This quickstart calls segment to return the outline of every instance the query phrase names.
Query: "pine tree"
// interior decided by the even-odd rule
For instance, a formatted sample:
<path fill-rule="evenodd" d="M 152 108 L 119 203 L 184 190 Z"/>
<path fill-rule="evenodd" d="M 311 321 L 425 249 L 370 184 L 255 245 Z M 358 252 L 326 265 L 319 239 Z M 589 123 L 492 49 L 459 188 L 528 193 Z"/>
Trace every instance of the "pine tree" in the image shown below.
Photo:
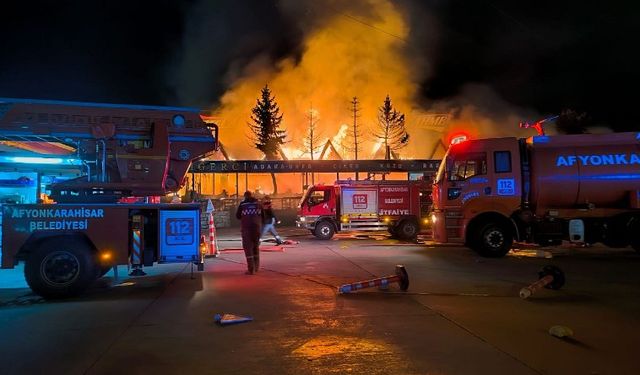
<path fill-rule="evenodd" d="M 374 136 L 381 141 L 385 151 L 385 159 L 391 159 L 391 152 L 399 150 L 407 145 L 409 140 L 409 135 L 406 130 L 405 125 L 405 115 L 393 108 L 389 95 L 387 95 L 382 106 L 379 108 L 378 115 L 378 128 L 374 135 Z"/>
<path fill-rule="evenodd" d="M 252 140 L 256 148 L 264 154 L 266 160 L 277 160 L 279 155 L 281 155 L 281 145 L 285 143 L 286 131 L 280 128 L 283 116 L 280 112 L 280 110 L 267 84 L 261 91 L 261 96 L 252 110 L 251 121 L 249 125 L 252 135 Z M 272 177 L 274 194 L 277 194 L 277 184 L 275 174 L 271 173 Z"/>

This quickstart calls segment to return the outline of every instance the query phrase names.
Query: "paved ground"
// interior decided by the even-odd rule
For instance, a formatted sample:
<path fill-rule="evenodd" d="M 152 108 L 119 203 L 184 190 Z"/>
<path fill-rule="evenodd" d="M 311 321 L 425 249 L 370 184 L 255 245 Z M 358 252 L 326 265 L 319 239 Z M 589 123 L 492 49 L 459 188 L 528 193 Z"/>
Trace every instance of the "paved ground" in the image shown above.
<path fill-rule="evenodd" d="M 636 354 L 640 345 L 640 257 L 631 250 L 578 249 L 564 248 L 552 250 L 553 259 L 535 258 L 535 251 L 518 251 L 502 259 L 483 259 L 465 248 L 406 244 L 383 238 L 344 238 L 323 242 L 291 229 L 288 237 L 302 242 L 285 248 L 284 252 L 262 252 L 263 269 L 255 276 L 244 275 L 244 256 L 238 251 L 224 251 L 221 257 L 208 259 L 205 272 L 191 275 L 189 267 L 180 264 L 148 268 L 150 277 L 114 280 L 111 272 L 83 298 L 50 303 L 28 293 L 19 269 L 0 271 L 0 374 L 112 374 L 116 372 L 134 374 L 510 374 L 639 374 L 640 366 Z M 393 273 L 395 264 L 405 264 L 411 279 L 409 291 L 403 294 L 394 286 L 387 291 L 368 289 L 349 295 L 337 295 L 336 285 Z M 518 298 L 518 289 L 537 278 L 536 271 L 544 264 L 554 264 L 565 270 L 569 282 L 561 291 L 544 290 L 527 301 Z M 250 315 L 254 322 L 222 327 L 213 323 L 213 314 L 223 312 Z M 548 328 L 559 324 L 571 327 L 574 337 L 566 341 L 548 335 Z M 233 231 L 219 231 L 221 248 L 239 248 L 238 234 Z"/>

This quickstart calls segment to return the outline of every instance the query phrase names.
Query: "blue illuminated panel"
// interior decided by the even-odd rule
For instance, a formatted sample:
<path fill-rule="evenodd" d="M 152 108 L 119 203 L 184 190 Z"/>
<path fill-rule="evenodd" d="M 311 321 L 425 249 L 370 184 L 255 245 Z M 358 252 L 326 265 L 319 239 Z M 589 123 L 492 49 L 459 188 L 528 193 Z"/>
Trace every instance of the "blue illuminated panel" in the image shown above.
<path fill-rule="evenodd" d="M 197 208 L 188 210 L 160 210 L 160 246 L 159 263 L 174 263 L 195 261 L 199 260 L 200 212 Z"/>

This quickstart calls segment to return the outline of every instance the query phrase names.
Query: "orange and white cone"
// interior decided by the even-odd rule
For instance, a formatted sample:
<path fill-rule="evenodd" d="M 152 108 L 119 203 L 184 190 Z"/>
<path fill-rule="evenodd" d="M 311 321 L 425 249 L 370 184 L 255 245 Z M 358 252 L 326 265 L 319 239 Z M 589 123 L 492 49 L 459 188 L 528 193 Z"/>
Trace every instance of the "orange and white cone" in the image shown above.
<path fill-rule="evenodd" d="M 208 213 L 209 221 L 209 232 L 208 251 L 205 257 L 215 257 L 219 256 L 220 252 L 218 248 L 216 235 L 215 232 L 214 218 L 213 213 Z"/>

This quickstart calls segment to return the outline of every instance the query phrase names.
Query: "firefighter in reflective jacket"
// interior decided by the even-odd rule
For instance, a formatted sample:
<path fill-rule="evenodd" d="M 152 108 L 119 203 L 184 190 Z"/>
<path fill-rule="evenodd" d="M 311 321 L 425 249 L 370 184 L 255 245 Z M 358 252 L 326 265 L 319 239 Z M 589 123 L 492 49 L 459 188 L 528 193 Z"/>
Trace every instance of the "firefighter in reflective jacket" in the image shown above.
<path fill-rule="evenodd" d="M 246 274 L 255 274 L 259 269 L 259 247 L 263 217 L 263 211 L 260 203 L 252 195 L 250 191 L 244 192 L 244 199 L 237 208 L 236 216 L 241 222 L 242 244 L 246 257 L 248 270 Z"/>

